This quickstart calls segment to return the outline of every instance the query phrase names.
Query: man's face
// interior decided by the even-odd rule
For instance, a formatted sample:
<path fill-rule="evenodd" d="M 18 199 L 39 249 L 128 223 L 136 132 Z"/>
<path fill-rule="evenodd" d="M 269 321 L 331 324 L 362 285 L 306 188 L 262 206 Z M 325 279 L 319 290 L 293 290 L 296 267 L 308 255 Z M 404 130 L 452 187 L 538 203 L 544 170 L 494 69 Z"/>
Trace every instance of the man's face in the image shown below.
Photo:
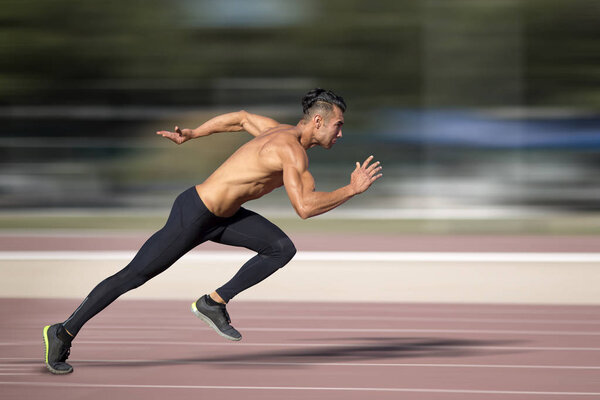
<path fill-rule="evenodd" d="M 336 143 L 337 139 L 342 137 L 342 126 L 344 123 L 344 118 L 343 113 L 339 107 L 335 106 L 331 112 L 323 116 L 323 117 L 317 131 L 317 137 L 321 146 L 327 149 L 331 148 Z"/>

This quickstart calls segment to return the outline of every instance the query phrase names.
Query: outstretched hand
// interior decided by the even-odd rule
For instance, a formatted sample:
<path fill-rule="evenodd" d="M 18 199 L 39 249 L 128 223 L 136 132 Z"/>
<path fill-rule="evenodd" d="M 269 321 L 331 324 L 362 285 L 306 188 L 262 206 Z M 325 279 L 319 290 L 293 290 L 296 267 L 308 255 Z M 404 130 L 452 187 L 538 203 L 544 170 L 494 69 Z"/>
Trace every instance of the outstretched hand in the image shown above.
<path fill-rule="evenodd" d="M 350 185 L 354 188 L 356 194 L 362 193 L 370 187 L 373 182 L 382 177 L 382 173 L 377 173 L 382 170 L 379 160 L 371 164 L 373 156 L 369 156 L 362 164 L 362 165 L 358 162 L 356 162 L 356 167 L 351 176 L 351 181 Z"/>
<path fill-rule="evenodd" d="M 193 129 L 181 129 L 177 126 L 175 126 L 175 132 L 167 131 L 157 131 L 156 134 L 167 138 L 177 144 L 181 144 L 193 138 Z"/>

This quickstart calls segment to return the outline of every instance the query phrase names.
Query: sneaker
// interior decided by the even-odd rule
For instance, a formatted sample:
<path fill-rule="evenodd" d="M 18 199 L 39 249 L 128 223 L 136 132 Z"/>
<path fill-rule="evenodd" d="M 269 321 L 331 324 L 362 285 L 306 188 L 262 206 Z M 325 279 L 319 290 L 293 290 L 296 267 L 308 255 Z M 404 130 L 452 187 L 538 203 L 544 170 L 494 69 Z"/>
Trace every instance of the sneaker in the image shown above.
<path fill-rule="evenodd" d="M 200 298 L 191 305 L 191 310 L 196 316 L 204 321 L 220 335 L 229 340 L 238 341 L 242 339 L 242 335 L 233 327 L 230 324 L 231 321 L 225 304 L 211 305 L 207 304 L 206 295 Z"/>
<path fill-rule="evenodd" d="M 57 335 L 58 329 L 62 326 L 59 324 L 44 327 L 43 332 L 43 336 L 45 348 L 45 362 L 48 370 L 54 374 L 67 374 L 72 372 L 73 368 L 66 361 L 70 353 L 71 342 L 63 342 Z"/>

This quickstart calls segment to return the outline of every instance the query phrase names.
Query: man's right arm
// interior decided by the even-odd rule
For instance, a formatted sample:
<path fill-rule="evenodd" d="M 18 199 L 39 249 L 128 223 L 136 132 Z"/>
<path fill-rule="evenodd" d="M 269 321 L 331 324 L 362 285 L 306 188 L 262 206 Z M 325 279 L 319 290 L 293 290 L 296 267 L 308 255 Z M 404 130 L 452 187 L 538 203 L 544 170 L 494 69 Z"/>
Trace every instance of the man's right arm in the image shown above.
<path fill-rule="evenodd" d="M 254 136 L 256 136 L 269 129 L 278 125 L 278 122 L 270 118 L 251 113 L 241 110 L 241 111 L 224 114 L 212 118 L 201 125 L 194 129 L 182 129 L 176 126 L 174 132 L 168 131 L 156 131 L 157 134 L 167 138 L 178 144 L 181 144 L 192 139 L 220 132 L 235 132 L 244 130 Z"/>
<path fill-rule="evenodd" d="M 379 162 L 372 163 L 373 156 L 369 157 L 361 164 L 357 162 L 355 170 L 351 173 L 351 183 L 331 192 L 323 192 L 315 191 L 315 184 L 314 179 L 308 170 L 308 160 L 305 152 L 295 151 L 291 148 L 287 148 L 282 152 L 283 178 L 285 188 L 292 205 L 299 216 L 304 219 L 324 213 L 337 207 L 345 202 L 355 195 L 363 192 L 369 188 L 373 182 L 381 177 L 381 167 Z"/>

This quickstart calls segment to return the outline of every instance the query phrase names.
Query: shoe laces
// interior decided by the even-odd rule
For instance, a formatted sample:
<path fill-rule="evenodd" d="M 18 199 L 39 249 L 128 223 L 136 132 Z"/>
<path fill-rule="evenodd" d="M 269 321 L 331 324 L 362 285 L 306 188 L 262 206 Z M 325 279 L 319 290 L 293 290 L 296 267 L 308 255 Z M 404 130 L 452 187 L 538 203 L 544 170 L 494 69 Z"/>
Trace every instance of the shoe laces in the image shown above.
<path fill-rule="evenodd" d="M 60 348 L 60 352 L 59 361 L 61 362 L 65 362 L 69 356 L 70 355 L 70 351 L 71 343 L 65 343 L 61 341 L 62 343 L 61 347 Z"/>
<path fill-rule="evenodd" d="M 221 309 L 227 321 L 227 323 L 231 323 L 231 321 L 230 317 L 228 313 L 225 305 L 220 305 Z"/>

